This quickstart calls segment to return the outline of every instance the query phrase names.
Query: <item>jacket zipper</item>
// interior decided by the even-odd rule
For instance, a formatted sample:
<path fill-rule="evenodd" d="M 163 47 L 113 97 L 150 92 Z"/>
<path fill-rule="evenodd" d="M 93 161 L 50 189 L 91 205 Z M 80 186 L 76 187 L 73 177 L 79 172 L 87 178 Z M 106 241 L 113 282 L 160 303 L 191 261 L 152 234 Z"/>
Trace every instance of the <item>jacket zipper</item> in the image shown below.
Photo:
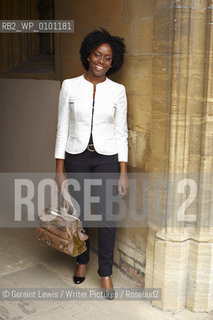
<path fill-rule="evenodd" d="M 91 126 L 91 132 L 90 133 L 92 134 L 93 125 L 93 121 L 94 109 L 95 99 L 93 99 L 92 112 Z"/>

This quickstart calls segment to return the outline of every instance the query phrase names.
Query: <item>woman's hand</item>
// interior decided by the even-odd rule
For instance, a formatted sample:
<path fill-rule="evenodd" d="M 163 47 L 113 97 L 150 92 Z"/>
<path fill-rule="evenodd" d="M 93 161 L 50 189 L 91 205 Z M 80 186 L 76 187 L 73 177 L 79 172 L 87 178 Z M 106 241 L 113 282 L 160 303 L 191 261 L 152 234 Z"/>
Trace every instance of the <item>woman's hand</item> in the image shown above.
<path fill-rule="evenodd" d="M 68 189 L 68 186 L 67 179 L 64 173 L 62 172 L 56 172 L 55 180 L 57 184 L 57 191 L 62 193 L 63 198 L 63 207 L 67 209 L 67 211 L 71 210 L 72 214 L 76 215 L 76 210 L 73 205 L 72 203 Z"/>
<path fill-rule="evenodd" d="M 63 193 L 64 191 L 68 191 L 68 186 L 66 177 L 64 173 L 62 172 L 56 172 L 55 179 L 55 180 L 57 184 L 58 191 L 59 191 Z"/>
<path fill-rule="evenodd" d="M 70 209 L 72 212 L 72 214 L 76 214 L 76 211 L 74 207 L 73 206 L 68 189 L 68 184 L 66 175 L 64 173 L 64 159 L 56 159 L 56 171 L 55 180 L 57 184 L 57 191 L 62 193 L 63 199 L 63 204 L 67 209 L 68 210 Z"/>
<path fill-rule="evenodd" d="M 122 173 L 121 172 L 119 178 L 118 183 L 118 190 L 119 194 L 123 196 L 128 194 L 129 190 L 129 179 L 126 172 Z"/>

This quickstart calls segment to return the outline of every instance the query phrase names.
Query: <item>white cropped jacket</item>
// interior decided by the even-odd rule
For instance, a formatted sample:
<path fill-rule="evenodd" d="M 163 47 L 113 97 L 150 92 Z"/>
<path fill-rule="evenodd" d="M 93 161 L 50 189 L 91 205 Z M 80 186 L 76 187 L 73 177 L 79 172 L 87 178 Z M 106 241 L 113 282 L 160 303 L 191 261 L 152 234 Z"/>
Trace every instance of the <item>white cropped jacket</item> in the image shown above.
<path fill-rule="evenodd" d="M 67 79 L 63 81 L 59 96 L 58 109 L 58 119 L 55 150 L 55 158 L 60 159 L 65 159 L 65 151 L 72 154 L 77 154 L 83 152 L 88 145 L 91 131 L 92 110 L 93 100 L 93 84 L 84 78 L 84 74 L 75 78 Z M 125 87 L 121 84 L 115 82 L 106 77 L 105 81 L 97 84 L 96 88 L 92 131 L 94 147 L 99 154 L 110 155 L 118 153 L 118 161 L 128 162 L 128 144 L 127 140 L 128 136 L 127 121 L 127 103 Z"/>

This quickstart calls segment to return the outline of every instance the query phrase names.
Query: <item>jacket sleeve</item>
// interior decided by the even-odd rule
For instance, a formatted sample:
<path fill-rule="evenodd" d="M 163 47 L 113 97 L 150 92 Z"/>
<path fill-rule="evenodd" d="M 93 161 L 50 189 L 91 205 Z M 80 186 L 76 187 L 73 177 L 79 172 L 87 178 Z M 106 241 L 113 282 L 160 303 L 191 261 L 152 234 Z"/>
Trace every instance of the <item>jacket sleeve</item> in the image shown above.
<path fill-rule="evenodd" d="M 65 159 L 65 151 L 68 135 L 69 114 L 69 96 L 68 91 L 67 80 L 63 80 L 59 95 L 58 108 L 58 116 L 57 131 L 56 135 L 55 154 L 55 158 L 60 159 Z"/>
<path fill-rule="evenodd" d="M 118 161 L 121 162 L 121 161 L 128 162 L 128 138 L 127 117 L 127 102 L 125 86 L 121 85 L 121 89 L 119 93 L 116 106 L 115 121 L 115 137 L 118 153 Z"/>

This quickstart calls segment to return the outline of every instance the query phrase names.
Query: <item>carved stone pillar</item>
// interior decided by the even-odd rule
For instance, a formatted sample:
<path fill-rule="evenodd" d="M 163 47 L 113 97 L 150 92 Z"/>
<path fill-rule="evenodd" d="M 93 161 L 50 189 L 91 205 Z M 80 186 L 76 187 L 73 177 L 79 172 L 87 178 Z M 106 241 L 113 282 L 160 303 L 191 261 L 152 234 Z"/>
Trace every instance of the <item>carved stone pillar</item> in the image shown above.
<path fill-rule="evenodd" d="M 163 137 L 165 154 L 164 171 L 168 175 L 166 181 L 171 183 L 166 185 L 162 212 L 158 212 L 164 222 L 162 226 L 150 224 L 147 242 L 145 287 L 162 288 L 162 299 L 158 301 L 153 301 L 153 305 L 157 306 L 165 310 L 176 311 L 185 307 L 196 312 L 207 312 L 213 308 L 213 219 L 212 188 L 213 150 L 213 88 L 212 84 L 213 58 L 213 30 L 213 0 L 179 0 L 169 1 L 157 0 L 156 4 L 155 17 L 154 21 L 156 30 L 163 25 L 165 38 L 156 33 L 154 37 L 153 47 L 154 57 L 161 54 L 167 63 L 166 75 L 167 85 L 165 92 L 166 98 L 161 101 L 166 111 L 163 117 L 155 122 L 161 121 L 166 129 Z M 158 68 L 154 62 L 152 68 Z M 152 112 L 156 112 L 155 103 Z M 166 31 L 168 40 L 166 45 Z M 153 158 L 156 153 L 153 149 Z"/>

